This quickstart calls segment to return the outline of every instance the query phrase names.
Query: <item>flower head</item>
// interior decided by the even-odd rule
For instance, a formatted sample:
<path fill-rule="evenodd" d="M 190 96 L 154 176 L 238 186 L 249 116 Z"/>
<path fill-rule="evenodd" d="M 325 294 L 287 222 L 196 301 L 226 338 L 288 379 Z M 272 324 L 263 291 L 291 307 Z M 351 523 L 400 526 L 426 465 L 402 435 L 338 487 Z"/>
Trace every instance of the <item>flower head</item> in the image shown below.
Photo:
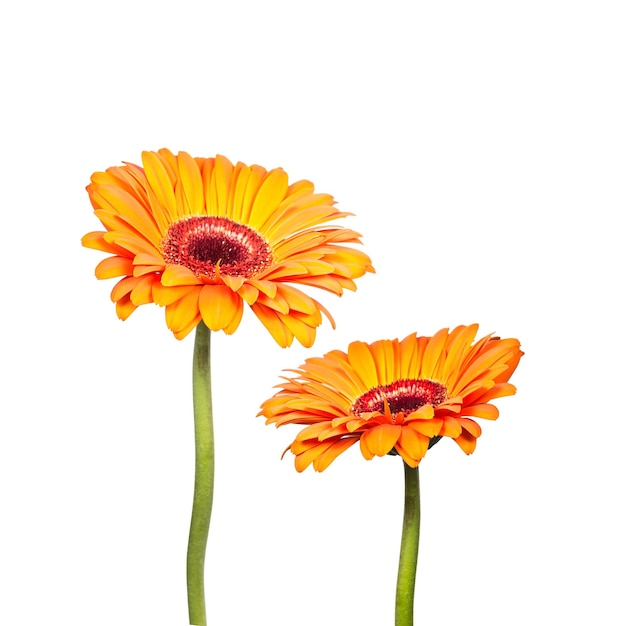
<path fill-rule="evenodd" d="M 354 279 L 374 270 L 367 254 L 341 244 L 360 243 L 359 234 L 339 226 L 326 227 L 325 223 L 349 215 L 335 208 L 332 196 L 315 193 L 313 184 L 304 180 L 289 184 L 287 174 L 281 169 L 267 170 L 257 165 L 233 164 L 224 157 L 194 158 L 182 151 L 176 156 L 166 149 L 142 154 L 143 167 L 129 163 L 93 174 L 87 190 L 96 215 L 107 230 L 89 233 L 81 239 L 84 246 L 112 254 L 97 265 L 95 273 L 99 279 L 121 277 L 110 292 L 119 317 L 125 321 L 138 306 L 154 302 L 166 308 L 166 323 L 178 339 L 185 337 L 202 320 L 212 330 L 233 333 L 240 323 L 245 303 L 250 307 L 281 347 L 290 346 L 295 336 L 306 348 L 312 345 L 323 313 L 335 327 L 331 315 L 319 302 L 291 284 L 316 287 L 341 295 L 344 289 L 356 290 Z"/>
<path fill-rule="evenodd" d="M 335 349 L 320 358 L 310 358 L 294 372 L 297 376 L 285 378 L 278 392 L 263 404 L 259 415 L 266 416 L 266 423 L 305 425 L 288 449 L 295 455 L 295 468 L 301 472 L 312 463 L 316 471 L 323 471 L 340 454 L 357 442 L 365 459 L 397 452 L 410 467 L 416 467 L 427 451 L 432 438 L 443 437 L 453 438 L 465 453 L 471 454 L 481 433 L 481 426 L 470 417 L 496 420 L 499 410 L 489 401 L 504 396 L 513 395 L 517 389 L 508 382 L 523 354 L 517 339 L 502 339 L 489 335 L 473 342 L 479 326 L 474 324 L 440 331 L 431 337 L 418 336 L 414 333 L 402 340 L 382 340 L 369 344 L 357 341 L 350 344 L 346 353 Z"/>

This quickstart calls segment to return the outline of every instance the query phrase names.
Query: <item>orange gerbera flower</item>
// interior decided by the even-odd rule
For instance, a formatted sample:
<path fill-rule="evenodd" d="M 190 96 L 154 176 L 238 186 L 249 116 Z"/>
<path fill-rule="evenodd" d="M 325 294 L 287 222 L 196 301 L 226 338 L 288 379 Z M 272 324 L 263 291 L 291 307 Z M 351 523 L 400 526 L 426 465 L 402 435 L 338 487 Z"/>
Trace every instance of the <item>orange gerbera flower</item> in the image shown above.
<path fill-rule="evenodd" d="M 140 305 L 153 302 L 166 308 L 166 323 L 178 339 L 185 337 L 202 320 L 212 330 L 236 331 L 246 302 L 279 344 L 288 347 L 296 337 L 306 348 L 314 343 L 316 329 L 325 313 L 334 328 L 334 321 L 324 306 L 289 283 L 313 286 L 341 295 L 344 288 L 355 290 L 354 279 L 373 269 L 368 255 L 341 244 L 360 243 L 359 234 L 339 226 L 325 227 L 324 223 L 349 215 L 335 208 L 332 196 L 314 193 L 314 184 L 304 180 L 289 185 L 287 174 L 281 169 L 267 170 L 257 165 L 233 164 L 224 157 L 194 158 L 182 151 L 176 156 L 166 149 L 142 154 L 143 167 L 129 163 L 94 174 L 87 189 L 94 210 L 107 231 L 88 233 L 82 240 L 83 245 L 112 254 L 97 265 L 96 276 L 101 279 L 121 277 L 110 293 L 119 317 L 124 320 Z"/>
<path fill-rule="evenodd" d="M 347 352 L 333 351 L 320 358 L 309 359 L 295 371 L 296 376 L 279 385 L 282 389 L 263 404 L 260 414 L 267 418 L 266 423 L 306 425 L 288 449 L 295 455 L 295 468 L 301 472 L 312 463 L 316 471 L 323 471 L 340 454 L 359 440 L 362 455 L 367 459 L 392 453 L 398 453 L 410 467 L 416 467 L 429 448 L 440 437 L 452 437 L 467 455 L 474 451 L 481 428 L 471 417 L 497 419 L 499 410 L 488 401 L 513 394 L 517 390 L 508 381 L 523 354 L 517 339 L 502 339 L 489 335 L 473 343 L 479 325 L 474 324 L 440 331 L 431 337 L 417 337 L 415 333 L 402 340 L 382 340 L 369 344 L 357 341 L 350 344 Z"/>

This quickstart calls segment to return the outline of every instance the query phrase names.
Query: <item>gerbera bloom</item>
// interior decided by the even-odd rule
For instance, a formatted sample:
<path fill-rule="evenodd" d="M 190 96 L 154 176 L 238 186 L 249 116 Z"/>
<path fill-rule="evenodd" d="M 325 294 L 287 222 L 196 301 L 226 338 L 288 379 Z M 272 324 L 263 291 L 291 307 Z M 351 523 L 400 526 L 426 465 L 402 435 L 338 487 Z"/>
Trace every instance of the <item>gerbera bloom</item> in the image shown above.
<path fill-rule="evenodd" d="M 96 215 L 107 230 L 88 233 L 82 240 L 83 245 L 112 254 L 97 265 L 95 273 L 100 279 L 121 277 L 110 293 L 119 317 L 124 320 L 140 305 L 153 302 L 166 308 L 166 323 L 178 339 L 185 337 L 202 319 L 208 328 L 233 333 L 241 321 L 245 302 L 282 347 L 290 346 L 295 336 L 306 348 L 314 343 L 316 327 L 322 322 L 322 313 L 335 325 L 329 313 L 320 303 L 289 283 L 317 287 L 341 296 L 343 289 L 356 290 L 354 279 L 373 269 L 368 255 L 341 244 L 360 243 L 359 234 L 339 226 L 325 227 L 325 223 L 349 215 L 335 208 L 332 196 L 314 193 L 314 184 L 304 180 L 289 185 L 287 174 L 280 168 L 269 171 L 257 165 L 233 164 L 224 157 L 194 158 L 182 151 L 176 156 L 166 149 L 142 154 L 143 167 L 129 163 L 93 174 L 87 190 Z"/>
<path fill-rule="evenodd" d="M 446 437 L 453 439 L 467 455 L 474 451 L 482 427 L 470 417 L 496 420 L 499 413 L 490 400 L 514 394 L 516 390 L 508 381 L 523 354 L 517 339 L 502 339 L 489 335 L 473 343 L 479 325 L 474 324 L 440 331 L 431 337 L 419 337 L 414 333 L 402 340 L 382 340 L 369 344 L 357 341 L 350 344 L 346 353 L 335 349 L 320 358 L 311 358 L 294 371 L 296 377 L 286 377 L 278 392 L 263 404 L 260 414 L 266 417 L 266 423 L 306 425 L 288 449 L 295 455 L 295 468 L 301 472 L 312 463 L 316 471 L 323 471 L 340 454 L 357 442 L 365 459 L 397 452 L 411 468 L 415 468 L 426 453 L 433 438 Z"/>

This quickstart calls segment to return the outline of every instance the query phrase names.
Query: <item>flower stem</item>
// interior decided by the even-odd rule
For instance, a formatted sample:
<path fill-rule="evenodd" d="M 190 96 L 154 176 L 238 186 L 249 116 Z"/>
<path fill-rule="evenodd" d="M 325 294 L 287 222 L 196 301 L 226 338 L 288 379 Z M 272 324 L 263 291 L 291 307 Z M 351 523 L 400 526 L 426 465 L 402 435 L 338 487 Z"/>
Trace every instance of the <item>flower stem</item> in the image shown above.
<path fill-rule="evenodd" d="M 418 467 L 412 468 L 404 462 L 405 478 L 405 487 L 404 510 L 401 546 L 397 581 L 395 615 L 395 626 L 413 626 L 414 622 L 413 609 L 416 571 L 418 554 L 420 521 L 420 498 L 419 475 Z"/>
<path fill-rule="evenodd" d="M 195 473 L 194 496 L 187 554 L 187 585 L 189 618 L 191 626 L 207 626 L 206 615 L 204 585 L 204 570 L 205 556 L 213 498 L 214 478 L 214 444 L 210 357 L 210 331 L 201 320 L 196 329 L 193 362 L 193 389 L 195 440 Z"/>

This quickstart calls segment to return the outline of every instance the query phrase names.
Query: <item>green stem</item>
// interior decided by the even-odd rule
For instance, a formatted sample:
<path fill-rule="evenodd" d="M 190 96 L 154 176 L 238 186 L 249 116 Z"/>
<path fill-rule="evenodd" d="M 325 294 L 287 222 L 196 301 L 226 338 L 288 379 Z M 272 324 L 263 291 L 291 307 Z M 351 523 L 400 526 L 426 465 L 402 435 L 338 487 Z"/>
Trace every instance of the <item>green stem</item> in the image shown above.
<path fill-rule="evenodd" d="M 419 475 L 418 467 L 412 468 L 404 462 L 405 476 L 405 487 L 404 510 L 401 547 L 397 581 L 395 615 L 395 626 L 413 626 L 414 622 L 413 609 L 416 571 L 418 554 L 420 521 L 420 498 Z"/>
<path fill-rule="evenodd" d="M 193 505 L 187 555 L 187 586 L 189 617 L 191 626 L 207 626 L 206 617 L 204 583 L 204 568 L 206 547 L 213 500 L 214 476 L 214 441 L 211 387 L 210 350 L 210 331 L 201 320 L 196 329 L 193 362 L 193 392 L 195 435 L 195 479 Z"/>

